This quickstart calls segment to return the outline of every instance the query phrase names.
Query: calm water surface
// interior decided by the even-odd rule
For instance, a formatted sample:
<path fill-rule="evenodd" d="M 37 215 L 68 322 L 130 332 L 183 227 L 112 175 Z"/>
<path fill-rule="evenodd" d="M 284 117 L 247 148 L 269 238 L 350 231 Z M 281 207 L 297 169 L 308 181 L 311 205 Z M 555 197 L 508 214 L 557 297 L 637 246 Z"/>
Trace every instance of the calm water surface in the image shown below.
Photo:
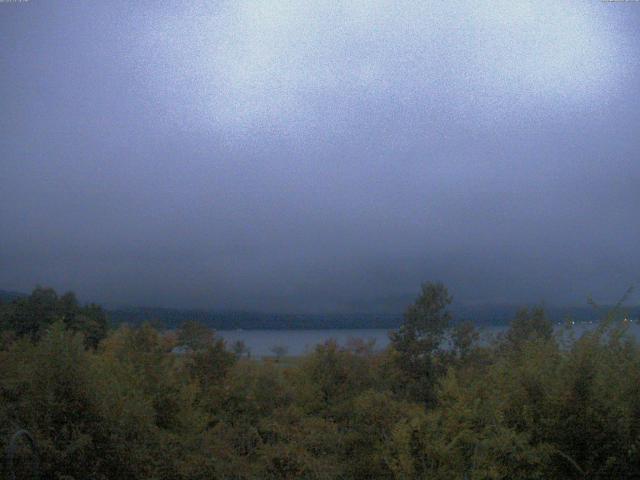
<path fill-rule="evenodd" d="M 252 356 L 264 356 L 273 355 L 272 348 L 280 345 L 287 349 L 287 355 L 300 355 L 311 352 L 317 345 L 334 338 L 343 347 L 351 337 L 366 340 L 375 340 L 375 349 L 382 349 L 388 345 L 389 341 L 388 332 L 391 330 L 381 329 L 319 329 L 317 330 L 220 330 L 215 332 L 226 341 L 228 346 L 238 340 L 242 340 L 250 350 Z"/>
<path fill-rule="evenodd" d="M 342 346 L 346 345 L 350 338 L 362 339 L 366 341 L 375 340 L 375 349 L 384 349 L 389 343 L 389 330 L 385 329 L 319 329 L 317 330 L 220 330 L 216 333 L 223 338 L 229 346 L 237 340 L 242 340 L 250 350 L 252 356 L 266 356 L 273 355 L 272 348 L 279 346 L 285 347 L 288 355 L 300 355 L 311 352 L 318 345 L 330 339 L 334 339 Z M 505 327 L 488 327 L 480 329 L 483 341 L 487 341 L 496 335 L 505 330 Z M 576 338 L 586 331 L 595 328 L 596 324 L 576 324 L 573 328 L 574 334 Z M 640 340 L 640 325 L 635 323 L 629 326 L 629 331 L 636 339 Z"/>

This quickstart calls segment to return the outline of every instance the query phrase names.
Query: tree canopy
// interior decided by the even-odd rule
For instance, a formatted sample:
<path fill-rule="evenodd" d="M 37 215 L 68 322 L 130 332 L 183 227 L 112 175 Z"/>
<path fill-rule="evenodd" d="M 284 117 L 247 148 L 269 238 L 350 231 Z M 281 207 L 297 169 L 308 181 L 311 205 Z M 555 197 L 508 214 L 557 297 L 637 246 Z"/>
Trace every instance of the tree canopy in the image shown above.
<path fill-rule="evenodd" d="M 36 289 L 31 296 L 2 306 L 3 341 L 0 347 L 0 449 L 18 429 L 27 429 L 38 444 L 43 478 L 62 479 L 319 479 L 593 479 L 640 479 L 640 348 L 626 330 L 628 324 L 608 317 L 599 327 L 578 337 L 572 327 L 553 331 L 542 308 L 518 312 L 503 337 L 481 343 L 474 325 L 454 321 L 448 309 L 451 297 L 443 284 L 425 283 L 416 302 L 407 308 L 404 325 L 392 334 L 390 347 L 379 351 L 367 342 L 355 340 L 344 346 L 329 340 L 305 356 L 278 361 L 243 356 L 241 346 L 230 348 L 215 333 L 196 323 L 186 323 L 179 332 L 159 331 L 150 324 L 117 327 L 97 337 L 88 322 L 102 319 L 98 306 L 80 307 L 72 294 L 59 296 L 49 289 Z M 177 345 L 190 346 L 182 355 L 172 353 Z"/>

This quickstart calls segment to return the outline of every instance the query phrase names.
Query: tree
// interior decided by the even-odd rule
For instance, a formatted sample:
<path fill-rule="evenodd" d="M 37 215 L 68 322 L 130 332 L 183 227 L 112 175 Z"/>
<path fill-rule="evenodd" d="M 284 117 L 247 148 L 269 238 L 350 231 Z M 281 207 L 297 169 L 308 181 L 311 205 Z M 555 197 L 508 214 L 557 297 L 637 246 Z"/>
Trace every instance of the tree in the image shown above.
<path fill-rule="evenodd" d="M 224 341 L 221 338 L 209 344 L 205 349 L 196 350 L 189 356 L 188 369 L 192 377 L 197 380 L 204 392 L 208 393 L 209 388 L 220 385 L 230 369 L 236 361 L 236 356 L 232 353 L 226 350 Z"/>
<path fill-rule="evenodd" d="M 452 330 L 451 337 L 453 350 L 454 352 L 460 360 L 465 360 L 470 355 L 480 336 L 472 322 L 463 322 L 456 325 Z"/>
<path fill-rule="evenodd" d="M 328 340 L 324 344 L 318 345 L 313 353 L 305 357 L 300 363 L 294 378 L 299 405 L 307 412 L 335 419 L 340 418 L 346 419 L 352 414 L 351 401 L 358 394 L 368 388 L 372 388 L 376 385 L 371 366 L 371 359 L 339 347 L 335 340 Z"/>
<path fill-rule="evenodd" d="M 505 335 L 505 347 L 511 350 L 520 350 L 525 342 L 535 340 L 549 341 L 553 336 L 553 327 L 542 307 L 535 307 L 530 312 L 528 308 L 523 308 L 518 311 L 508 330 Z"/>
<path fill-rule="evenodd" d="M 277 363 L 278 362 L 279 362 L 283 356 L 284 357 L 287 353 L 289 349 L 285 346 L 281 345 L 275 345 L 270 349 L 273 354 L 275 355 Z"/>
<path fill-rule="evenodd" d="M 71 331 L 83 334 L 85 346 L 95 348 L 102 339 L 106 337 L 107 331 L 107 318 L 105 312 L 97 305 L 80 306 L 73 292 L 68 292 L 59 297 L 55 291 L 50 288 L 36 287 L 28 297 L 20 298 L 11 303 L 0 308 L 0 330 L 11 331 L 18 337 L 26 337 L 34 341 L 40 340 L 47 328 L 57 321 L 61 321 Z"/>
<path fill-rule="evenodd" d="M 36 438 L 44 478 L 79 478 L 85 475 L 92 477 L 92 464 L 98 463 L 91 457 L 94 450 L 91 439 L 99 429 L 97 416 L 91 400 L 88 373 L 90 365 L 89 353 L 85 350 L 82 335 L 66 329 L 63 322 L 57 321 L 51 325 L 38 343 L 31 343 L 26 337 L 15 343 L 7 353 L 8 362 L 0 362 L 0 376 L 3 380 L 0 390 L 0 404 L 8 407 L 4 416 L 0 407 L 0 421 L 3 431 L 7 424 L 13 426 L 11 433 L 15 432 L 17 425 L 27 430 Z M 1 431 L 3 439 L 8 432 Z"/>
<path fill-rule="evenodd" d="M 231 346 L 232 350 L 238 358 L 240 358 L 245 355 L 248 357 L 250 356 L 250 352 L 244 341 L 240 340 L 236 340 Z"/>
<path fill-rule="evenodd" d="M 412 398 L 429 403 L 434 401 L 434 386 L 438 370 L 435 364 L 433 356 L 439 348 L 452 317 L 447 308 L 452 300 L 446 287 L 441 283 L 428 282 L 423 284 L 421 293 L 414 303 L 408 307 L 404 315 L 404 322 L 398 331 L 391 333 L 391 341 L 393 348 L 397 354 L 396 362 L 398 367 L 403 374 L 405 383 L 404 387 Z"/>
<path fill-rule="evenodd" d="M 190 320 L 183 322 L 178 332 L 178 343 L 189 348 L 194 351 L 204 350 L 214 343 L 214 332 L 207 326 L 197 321 Z"/>

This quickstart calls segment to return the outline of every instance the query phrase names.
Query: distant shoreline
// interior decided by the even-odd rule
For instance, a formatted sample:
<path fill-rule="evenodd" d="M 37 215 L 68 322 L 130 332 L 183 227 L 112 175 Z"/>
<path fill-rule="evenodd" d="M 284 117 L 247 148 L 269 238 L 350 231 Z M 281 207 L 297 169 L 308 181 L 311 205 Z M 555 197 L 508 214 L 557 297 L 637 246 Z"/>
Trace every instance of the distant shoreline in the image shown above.
<path fill-rule="evenodd" d="M 365 313 L 343 314 L 292 314 L 233 312 L 220 312 L 156 308 L 129 308 L 127 309 L 106 310 L 112 325 L 118 325 L 124 323 L 135 325 L 148 322 L 170 329 L 179 327 L 181 323 L 187 320 L 196 320 L 216 330 L 312 330 L 341 329 L 345 330 L 356 329 L 396 329 L 402 324 L 402 314 L 379 314 Z M 498 327 L 507 326 L 521 307 L 515 306 L 484 306 L 482 307 L 452 307 L 454 322 L 471 321 L 477 326 Z M 604 306 L 597 310 L 592 307 L 547 307 L 545 310 L 549 318 L 554 324 L 563 323 L 569 318 L 578 323 L 599 321 L 612 307 Z M 640 307 L 621 309 L 632 319 L 640 318 Z"/>

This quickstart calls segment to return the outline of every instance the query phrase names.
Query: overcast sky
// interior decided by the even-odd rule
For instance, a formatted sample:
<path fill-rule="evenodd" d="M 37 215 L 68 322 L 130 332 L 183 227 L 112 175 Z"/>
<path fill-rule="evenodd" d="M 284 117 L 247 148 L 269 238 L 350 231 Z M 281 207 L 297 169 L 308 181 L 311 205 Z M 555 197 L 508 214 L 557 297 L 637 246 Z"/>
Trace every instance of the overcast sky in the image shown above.
<path fill-rule="evenodd" d="M 33 0 L 23 3 L 0 3 L 0 289 L 30 291 L 37 283 L 75 292 L 84 300 L 111 304 L 302 312 L 399 311 L 425 280 L 442 280 L 459 302 L 583 304 L 589 293 L 602 302 L 615 301 L 640 278 L 640 3 L 544 0 L 419 2 L 350 0 L 341 2 L 258 0 L 163 2 L 150 1 Z"/>

